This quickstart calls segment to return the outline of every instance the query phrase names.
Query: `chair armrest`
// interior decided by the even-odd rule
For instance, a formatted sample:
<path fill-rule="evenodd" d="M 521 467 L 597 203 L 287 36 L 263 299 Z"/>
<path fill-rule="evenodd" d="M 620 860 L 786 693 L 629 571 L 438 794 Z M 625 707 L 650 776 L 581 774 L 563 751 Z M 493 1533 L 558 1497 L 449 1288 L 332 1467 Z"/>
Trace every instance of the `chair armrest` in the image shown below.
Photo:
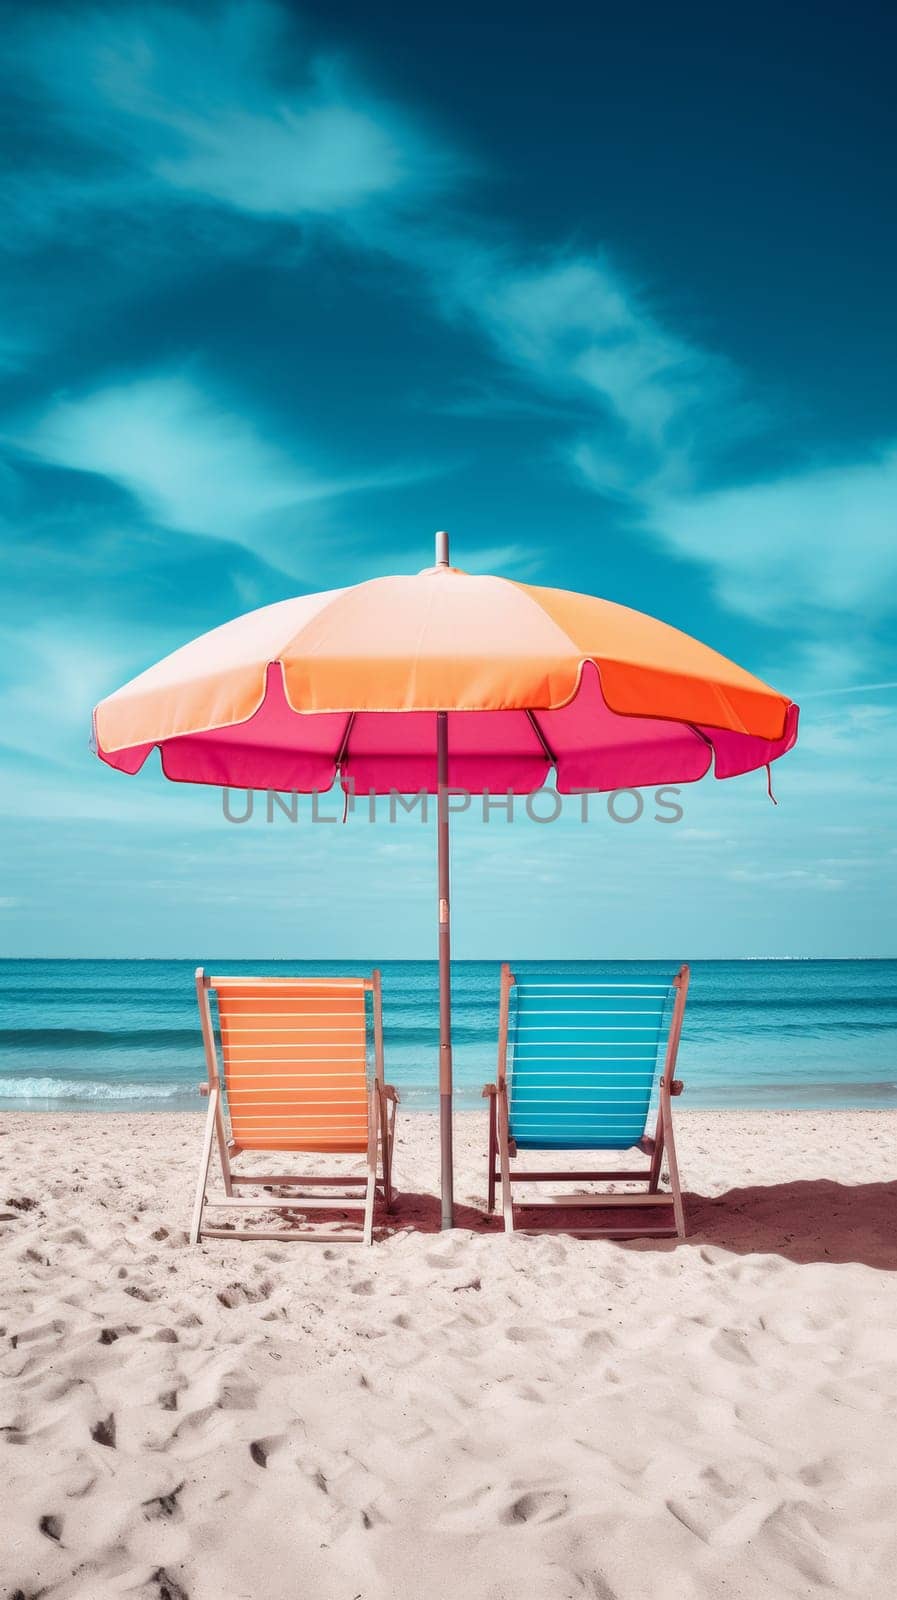
<path fill-rule="evenodd" d="M 383 1093 L 386 1099 L 396 1104 L 400 1103 L 400 1097 L 394 1086 L 390 1084 L 383 1084 Z"/>
<path fill-rule="evenodd" d="M 669 1081 L 668 1089 L 671 1096 L 677 1096 L 682 1094 L 685 1086 L 683 1080 L 674 1078 Z M 660 1088 L 666 1088 L 667 1084 L 665 1079 L 661 1079 Z"/>
<path fill-rule="evenodd" d="M 207 1080 L 198 1084 L 198 1091 L 201 1096 L 208 1097 L 210 1088 L 208 1081 Z"/>
<path fill-rule="evenodd" d="M 494 1083 L 488 1083 L 483 1086 L 481 1097 L 485 1098 L 494 1097 L 497 1093 L 497 1085 Z"/>

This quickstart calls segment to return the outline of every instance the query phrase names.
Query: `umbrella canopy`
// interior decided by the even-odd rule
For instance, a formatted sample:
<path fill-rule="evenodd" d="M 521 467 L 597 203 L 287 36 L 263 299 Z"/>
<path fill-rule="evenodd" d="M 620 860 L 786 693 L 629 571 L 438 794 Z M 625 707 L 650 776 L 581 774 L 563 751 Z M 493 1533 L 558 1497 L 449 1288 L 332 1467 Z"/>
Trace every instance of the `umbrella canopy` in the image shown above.
<path fill-rule="evenodd" d="M 632 609 L 587 595 L 466 573 L 448 564 L 447 536 L 437 534 L 437 564 L 413 576 L 383 577 L 344 588 L 282 601 L 239 617 L 177 650 L 101 702 L 94 712 L 95 751 L 109 765 L 134 774 L 157 746 L 165 776 L 178 781 L 286 791 L 327 790 L 337 780 L 358 792 L 439 793 L 440 1090 L 443 1119 L 443 1222 L 451 1226 L 451 1072 L 447 789 L 528 793 L 543 786 L 552 768 L 561 793 L 695 782 L 712 768 L 719 779 L 766 767 L 795 744 L 799 710 L 787 697 L 682 631 Z"/>
<path fill-rule="evenodd" d="M 280 602 L 239 617 L 186 645 L 108 697 L 95 710 L 96 753 L 113 767 L 135 773 L 156 745 L 169 779 L 241 787 L 306 791 L 329 788 L 338 774 L 361 791 L 437 789 L 436 712 L 448 712 L 448 782 L 474 792 L 538 789 L 553 766 L 561 792 L 694 781 L 713 768 L 721 779 L 766 766 L 795 744 L 798 711 L 791 701 L 708 647 L 663 622 L 607 600 L 436 566 L 415 576 L 388 577 Z"/>

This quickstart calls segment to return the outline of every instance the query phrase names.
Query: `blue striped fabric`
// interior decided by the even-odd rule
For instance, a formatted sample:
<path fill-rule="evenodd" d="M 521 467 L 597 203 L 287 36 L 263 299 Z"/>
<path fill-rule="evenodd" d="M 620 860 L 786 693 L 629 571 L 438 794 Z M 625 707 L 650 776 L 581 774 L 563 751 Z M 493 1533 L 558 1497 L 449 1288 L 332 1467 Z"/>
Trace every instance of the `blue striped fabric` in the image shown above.
<path fill-rule="evenodd" d="M 508 1065 L 510 1134 L 520 1149 L 624 1149 L 636 1144 L 645 1132 L 652 1091 L 659 1074 L 658 1058 L 665 1013 L 675 993 L 671 982 L 659 980 L 636 983 L 528 979 L 512 986 Z"/>

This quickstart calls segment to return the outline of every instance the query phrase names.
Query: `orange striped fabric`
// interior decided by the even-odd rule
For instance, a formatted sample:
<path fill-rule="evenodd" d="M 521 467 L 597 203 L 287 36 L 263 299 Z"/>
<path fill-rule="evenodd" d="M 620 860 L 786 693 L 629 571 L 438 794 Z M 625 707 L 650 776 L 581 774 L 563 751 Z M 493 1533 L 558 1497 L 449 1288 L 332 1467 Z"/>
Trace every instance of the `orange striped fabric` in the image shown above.
<path fill-rule="evenodd" d="M 336 980 L 212 979 L 209 986 L 216 993 L 226 1096 L 233 1139 L 243 1149 L 321 1152 L 366 1152 L 368 1136 L 367 1025 L 365 980 Z"/>

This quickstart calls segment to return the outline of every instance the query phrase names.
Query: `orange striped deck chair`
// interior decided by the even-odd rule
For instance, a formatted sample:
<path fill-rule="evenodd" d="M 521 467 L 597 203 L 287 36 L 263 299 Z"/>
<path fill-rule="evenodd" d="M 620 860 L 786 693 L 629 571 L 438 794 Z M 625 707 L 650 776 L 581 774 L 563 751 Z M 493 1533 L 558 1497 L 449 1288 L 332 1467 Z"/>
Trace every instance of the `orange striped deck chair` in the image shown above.
<path fill-rule="evenodd" d="M 195 978 L 209 1081 L 199 1086 L 209 1101 L 190 1235 L 193 1244 L 202 1237 L 301 1239 L 372 1242 L 375 1201 L 380 1194 L 388 1212 L 392 1204 L 392 1156 L 398 1095 L 384 1080 L 381 981 L 377 969 L 367 978 L 274 978 L 207 975 L 199 967 Z M 362 1227 L 329 1232 L 297 1226 L 252 1229 L 205 1225 L 206 1209 L 243 1214 L 253 1210 L 290 1213 L 362 1211 Z M 337 1157 L 366 1157 L 366 1174 L 244 1172 L 233 1164 L 244 1153 L 269 1152 Z M 217 1142 L 224 1186 L 223 1199 L 206 1194 L 213 1143 Z M 252 1198 L 262 1188 L 298 1192 Z M 217 1043 L 213 999 L 217 1014 Z"/>

